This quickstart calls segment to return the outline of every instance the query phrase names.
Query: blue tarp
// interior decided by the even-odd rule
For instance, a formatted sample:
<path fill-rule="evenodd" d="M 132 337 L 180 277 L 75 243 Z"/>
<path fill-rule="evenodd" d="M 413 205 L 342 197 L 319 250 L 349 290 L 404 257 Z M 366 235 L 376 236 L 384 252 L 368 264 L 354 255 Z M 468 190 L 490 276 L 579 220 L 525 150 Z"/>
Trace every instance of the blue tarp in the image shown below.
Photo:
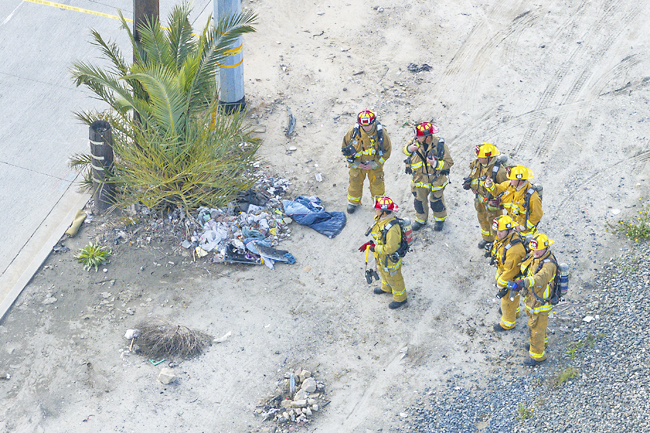
<path fill-rule="evenodd" d="M 332 239 L 339 234 L 346 225 L 346 217 L 344 212 L 325 212 L 320 199 L 314 196 L 308 197 L 299 196 L 294 200 L 283 200 L 284 212 L 300 224 L 308 226 Z"/>

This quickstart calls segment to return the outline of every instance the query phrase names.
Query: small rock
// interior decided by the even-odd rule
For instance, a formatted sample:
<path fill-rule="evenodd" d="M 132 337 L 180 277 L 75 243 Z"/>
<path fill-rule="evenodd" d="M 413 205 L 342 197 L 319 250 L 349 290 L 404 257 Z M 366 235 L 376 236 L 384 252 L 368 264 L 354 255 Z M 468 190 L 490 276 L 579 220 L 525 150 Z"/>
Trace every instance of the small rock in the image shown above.
<path fill-rule="evenodd" d="M 300 381 L 303 382 L 306 380 L 304 379 L 311 377 L 311 372 L 306 370 L 304 370 L 300 372 L 299 377 Z"/>
<path fill-rule="evenodd" d="M 294 395 L 293 401 L 304 400 L 306 400 L 308 396 L 308 394 L 305 390 L 301 389 Z"/>
<path fill-rule="evenodd" d="M 583 321 L 588 323 L 594 320 L 594 317 L 592 316 L 587 316 L 583 318 Z"/>
<path fill-rule="evenodd" d="M 284 217 L 283 220 L 284 224 L 288 224 L 287 225 L 292 223 L 293 221 L 293 219 L 289 217 Z"/>
<path fill-rule="evenodd" d="M 408 414 L 403 412 L 398 415 L 403 418 L 407 418 L 408 416 Z"/>
<path fill-rule="evenodd" d="M 304 269 L 305 272 L 307 272 L 311 271 L 311 267 L 310 266 L 306 266 Z"/>
<path fill-rule="evenodd" d="M 289 151 L 296 151 L 297 149 L 297 147 L 295 146 L 290 146 L 289 149 Z"/>
<path fill-rule="evenodd" d="M 102 292 L 101 295 L 103 298 L 103 299 L 107 299 L 111 297 L 112 295 L 111 293 L 107 292 Z"/>
<path fill-rule="evenodd" d="M 311 410 L 316 412 L 320 409 L 318 404 L 315 404 L 311 406 Z"/>
<path fill-rule="evenodd" d="M 288 408 L 292 407 L 292 401 L 290 400 L 282 400 L 281 405 L 279 405 L 283 408 Z"/>
<path fill-rule="evenodd" d="M 294 400 L 291 405 L 291 407 L 296 408 L 302 408 L 307 406 L 307 401 L 305 400 Z"/>
<path fill-rule="evenodd" d="M 43 300 L 42 303 L 43 305 L 47 305 L 52 304 L 56 302 L 57 302 L 57 298 L 54 297 L 50 295 L 48 295 L 48 297 Z"/>
<path fill-rule="evenodd" d="M 177 377 L 172 369 L 164 367 L 160 372 L 158 376 L 158 381 L 162 383 L 163 384 L 169 384 L 175 381 Z"/>
<path fill-rule="evenodd" d="M 135 314 L 135 310 L 130 308 L 127 308 L 126 313 L 130 315 L 134 315 Z"/>
<path fill-rule="evenodd" d="M 309 377 L 303 383 L 301 387 L 301 390 L 305 390 L 307 393 L 311 393 L 315 391 L 316 391 L 317 387 L 316 382 L 313 378 Z"/>

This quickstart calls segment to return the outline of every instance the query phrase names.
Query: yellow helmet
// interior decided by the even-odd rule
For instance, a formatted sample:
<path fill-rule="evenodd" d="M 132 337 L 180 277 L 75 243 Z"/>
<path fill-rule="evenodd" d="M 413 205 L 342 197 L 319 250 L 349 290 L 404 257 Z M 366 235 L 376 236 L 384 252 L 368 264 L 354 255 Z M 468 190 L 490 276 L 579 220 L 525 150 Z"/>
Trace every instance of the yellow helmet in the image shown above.
<path fill-rule="evenodd" d="M 492 227 L 494 231 L 500 231 L 513 229 L 517 225 L 509 215 L 503 215 L 494 219 Z"/>
<path fill-rule="evenodd" d="M 547 248 L 555 242 L 542 233 L 540 233 L 535 236 L 530 240 L 529 245 L 531 250 L 537 251 L 542 250 Z"/>
<path fill-rule="evenodd" d="M 524 166 L 520 165 L 507 168 L 507 175 L 508 179 L 515 180 L 523 180 L 532 179 L 534 176 L 532 171 Z"/>
<path fill-rule="evenodd" d="M 490 143 L 484 142 L 481 144 L 476 146 L 475 153 L 476 157 L 481 158 L 488 158 L 497 156 L 501 153 L 496 146 Z"/>

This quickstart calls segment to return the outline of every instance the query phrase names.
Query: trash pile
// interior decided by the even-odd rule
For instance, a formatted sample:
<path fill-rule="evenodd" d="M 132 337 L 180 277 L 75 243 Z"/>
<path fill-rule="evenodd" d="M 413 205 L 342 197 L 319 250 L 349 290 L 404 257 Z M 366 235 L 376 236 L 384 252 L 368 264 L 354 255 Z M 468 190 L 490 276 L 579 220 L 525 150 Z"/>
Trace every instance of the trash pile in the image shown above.
<path fill-rule="evenodd" d="M 290 237 L 291 231 L 288 226 L 293 220 L 285 215 L 281 209 L 280 195 L 284 193 L 290 184 L 288 180 L 264 177 L 256 183 L 255 187 L 241 194 L 236 203 L 229 205 L 228 209 L 220 209 L 201 207 L 192 222 L 186 222 L 191 236 L 180 244 L 197 257 L 204 257 L 214 251 L 214 256 L 209 260 L 213 263 L 239 263 L 259 265 L 264 264 L 272 270 L 276 262 L 295 264 L 295 259 L 289 252 L 275 248 L 283 238 Z"/>
<path fill-rule="evenodd" d="M 116 245 L 126 244 L 141 248 L 156 243 L 171 243 L 179 246 L 184 253 L 194 259 L 203 258 L 212 263 L 239 263 L 255 265 L 264 264 L 272 270 L 276 262 L 292 264 L 296 262 L 292 253 L 276 248 L 282 240 L 291 237 L 290 225 L 294 222 L 310 227 L 331 238 L 339 234 L 346 224 L 346 215 L 342 212 L 326 212 L 318 197 L 298 197 L 294 200 L 281 200 L 291 184 L 287 179 L 270 177 L 261 172 L 256 172 L 258 179 L 252 188 L 238 196 L 237 200 L 222 209 L 202 207 L 190 215 L 181 207 L 162 214 L 158 211 L 138 204 L 131 207 L 118 219 L 102 225 L 105 229 L 97 241 Z M 63 252 L 68 249 L 61 243 L 54 250 Z M 88 212 L 87 224 L 93 220 L 92 212 Z"/>
<path fill-rule="evenodd" d="M 280 380 L 274 393 L 270 398 L 261 399 L 255 410 L 256 414 L 262 416 L 264 421 L 270 421 L 277 425 L 276 433 L 293 431 L 295 427 L 301 427 L 310 422 L 315 415 L 331 402 L 325 398 L 325 384 L 321 381 L 317 381 L 310 371 L 299 368 L 294 371 L 285 373 L 284 378 Z"/>

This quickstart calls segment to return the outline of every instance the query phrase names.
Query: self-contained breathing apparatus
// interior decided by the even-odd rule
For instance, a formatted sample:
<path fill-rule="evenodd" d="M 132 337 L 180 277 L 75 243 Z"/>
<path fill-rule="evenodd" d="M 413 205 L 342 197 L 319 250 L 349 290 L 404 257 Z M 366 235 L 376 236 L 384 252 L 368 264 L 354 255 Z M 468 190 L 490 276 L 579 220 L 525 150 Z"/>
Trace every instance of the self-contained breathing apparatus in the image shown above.
<path fill-rule="evenodd" d="M 356 123 L 353 128 L 353 131 L 350 142 L 347 146 L 342 148 L 342 154 L 346 157 L 346 161 L 350 164 L 354 164 L 356 159 L 357 150 L 352 143 L 356 143 L 355 139 L 361 136 L 359 123 Z M 376 130 L 377 140 L 379 144 L 377 154 L 381 158 L 384 153 L 383 140 L 384 142 L 383 130 L 383 126 L 378 122 L 376 122 Z"/>

